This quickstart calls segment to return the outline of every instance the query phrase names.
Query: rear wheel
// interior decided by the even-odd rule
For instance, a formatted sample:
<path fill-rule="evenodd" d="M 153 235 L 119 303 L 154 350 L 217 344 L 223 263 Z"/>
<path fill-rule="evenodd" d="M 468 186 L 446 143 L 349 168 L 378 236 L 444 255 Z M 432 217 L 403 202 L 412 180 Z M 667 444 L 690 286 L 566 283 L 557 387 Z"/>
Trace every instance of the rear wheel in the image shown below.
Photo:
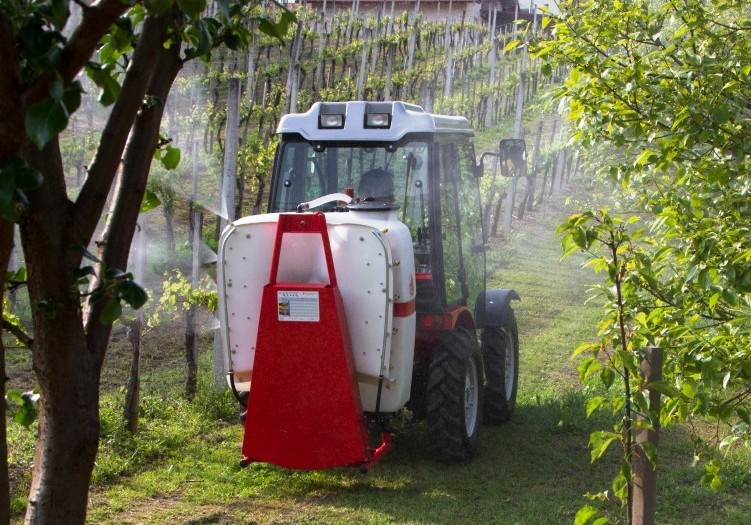
<path fill-rule="evenodd" d="M 483 330 L 483 358 L 487 383 L 485 393 L 485 422 L 491 424 L 500 424 L 511 419 L 515 407 L 518 385 L 518 362 L 519 356 L 517 324 L 513 310 L 509 309 L 507 319 L 502 327 L 488 327 Z"/>
<path fill-rule="evenodd" d="M 482 360 L 474 334 L 465 329 L 459 328 L 445 336 L 432 353 L 428 376 L 427 395 L 427 420 L 428 432 L 434 451 L 441 460 L 456 461 L 465 459 L 473 455 L 476 450 L 482 418 L 483 395 Z"/>

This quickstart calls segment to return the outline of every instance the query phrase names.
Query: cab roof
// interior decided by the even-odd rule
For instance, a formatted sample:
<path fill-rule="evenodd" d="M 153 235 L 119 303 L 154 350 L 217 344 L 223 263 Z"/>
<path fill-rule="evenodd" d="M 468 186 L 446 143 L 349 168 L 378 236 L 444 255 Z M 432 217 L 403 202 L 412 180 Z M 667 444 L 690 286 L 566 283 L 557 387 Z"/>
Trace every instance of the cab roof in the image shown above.
<path fill-rule="evenodd" d="M 473 132 L 469 122 L 466 118 L 458 116 L 449 116 L 426 113 L 422 107 L 399 101 L 383 102 L 349 101 L 351 102 L 317 102 L 305 113 L 288 114 L 282 117 L 277 129 L 277 134 L 298 134 L 308 141 L 381 141 L 385 142 L 398 141 L 408 134 L 415 133 L 448 133 L 472 136 Z"/>

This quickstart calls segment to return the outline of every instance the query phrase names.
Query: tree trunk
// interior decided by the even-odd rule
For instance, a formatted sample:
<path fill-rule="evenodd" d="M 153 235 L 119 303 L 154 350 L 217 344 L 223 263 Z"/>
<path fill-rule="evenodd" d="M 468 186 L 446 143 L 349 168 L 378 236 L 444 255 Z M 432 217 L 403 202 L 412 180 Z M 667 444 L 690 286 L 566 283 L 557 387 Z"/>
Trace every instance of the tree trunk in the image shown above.
<path fill-rule="evenodd" d="M 90 479 L 98 446 L 99 422 L 98 402 L 100 361 L 96 352 L 86 351 L 87 345 L 81 316 L 80 299 L 75 291 L 73 271 L 79 267 L 80 257 L 75 251 L 71 232 L 72 206 L 65 193 L 64 178 L 58 142 L 55 138 L 41 152 L 31 145 L 25 157 L 46 176 L 41 188 L 28 192 L 30 205 L 19 221 L 28 274 L 28 288 L 31 304 L 39 305 L 33 311 L 34 342 L 33 347 L 33 363 L 40 390 L 39 430 L 26 518 L 26 523 L 83 523 L 85 519 Z"/>
<path fill-rule="evenodd" d="M 0 112 L 4 121 L 0 127 L 0 166 L 16 154 L 23 143 L 24 131 L 23 112 L 12 110 L 20 106 L 20 69 L 11 27 L 4 14 L 0 11 Z M 10 508 L 6 422 L 5 387 L 6 380 L 5 369 L 5 351 L 2 341 L 2 331 L 0 331 L 0 524 L 7 524 L 10 520 Z M 6 220 L 0 219 L 0 290 L 4 290 L 6 274 L 14 240 L 14 225 Z M 0 299 L 0 320 L 3 313 L 3 303 Z"/>
<path fill-rule="evenodd" d="M 8 461 L 6 421 L 5 385 L 6 381 L 5 366 L 5 350 L 2 339 L 2 331 L 0 331 L 0 524 L 4 525 L 10 523 L 10 509 Z M 3 270 L 0 274 L 0 289 L 4 289 L 6 271 L 13 247 L 14 237 L 14 224 L 5 220 L 0 220 L 0 266 Z M 0 319 L 3 318 L 4 301 L 0 301 Z"/>

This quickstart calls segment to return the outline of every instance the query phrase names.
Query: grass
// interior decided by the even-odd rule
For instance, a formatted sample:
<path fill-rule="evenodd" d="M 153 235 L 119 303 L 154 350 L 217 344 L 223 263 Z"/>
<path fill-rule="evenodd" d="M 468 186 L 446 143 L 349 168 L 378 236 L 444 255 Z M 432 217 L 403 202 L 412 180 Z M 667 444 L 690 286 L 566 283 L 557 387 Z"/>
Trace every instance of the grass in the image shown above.
<path fill-rule="evenodd" d="M 425 425 L 418 425 L 395 437 L 393 451 L 367 476 L 345 468 L 316 472 L 290 471 L 261 463 L 239 468 L 242 427 L 238 424 L 237 407 L 228 394 L 215 392 L 207 373 L 203 375 L 196 402 L 189 403 L 181 399 L 180 327 L 149 335 L 144 344 L 144 379 L 140 433 L 131 436 L 120 423 L 123 392 L 118 387 L 127 372 L 128 348 L 116 343 L 108 359 L 102 410 L 102 440 L 90 499 L 89 520 L 93 523 L 403 523 L 407 524 L 462 523 L 571 523 L 578 508 L 588 502 L 582 494 L 607 490 L 618 462 L 614 449 L 600 461 L 591 465 L 586 445 L 590 431 L 608 426 L 606 418 L 586 419 L 586 394 L 580 391 L 570 352 L 580 342 L 594 337 L 600 307 L 585 303 L 586 291 L 597 279 L 590 271 L 580 269 L 581 260 L 559 261 L 559 244 L 552 232 L 565 213 L 565 206 L 557 200 L 516 224 L 514 234 L 494 241 L 488 260 L 489 286 L 514 286 L 523 300 L 514 304 L 520 329 L 520 389 L 515 417 L 508 425 L 484 428 L 478 456 L 467 464 L 439 464 L 430 457 Z M 660 452 L 658 523 L 743 524 L 751 513 L 751 455 L 746 448 L 730 454 L 724 465 L 724 488 L 717 494 L 699 484 L 702 469 L 691 466 L 694 448 L 685 430 L 678 428 L 663 433 Z M 33 432 L 11 426 L 11 459 L 16 477 L 13 508 L 17 522 L 21 518 L 33 449 Z M 209 338 L 202 361 L 204 371 L 210 368 Z"/>

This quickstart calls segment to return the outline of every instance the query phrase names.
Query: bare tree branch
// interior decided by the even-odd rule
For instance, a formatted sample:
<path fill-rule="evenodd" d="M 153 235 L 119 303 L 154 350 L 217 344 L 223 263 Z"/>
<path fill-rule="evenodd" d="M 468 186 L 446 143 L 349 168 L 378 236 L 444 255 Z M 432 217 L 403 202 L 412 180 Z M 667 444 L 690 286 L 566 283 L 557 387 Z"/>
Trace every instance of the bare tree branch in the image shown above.
<path fill-rule="evenodd" d="M 122 84 L 120 95 L 114 105 L 102 134 L 100 143 L 84 184 L 76 201 L 74 212 L 74 244 L 87 246 L 100 218 L 115 177 L 132 124 L 143 101 L 147 86 L 166 36 L 168 16 L 164 15 L 154 18 L 150 17 L 146 20 Z"/>
<path fill-rule="evenodd" d="M 6 331 L 11 334 L 28 348 L 31 348 L 33 343 L 33 339 L 25 332 L 20 328 L 18 326 L 14 325 L 5 319 L 2 319 L 2 328 Z"/>
<path fill-rule="evenodd" d="M 139 112 L 128 140 L 124 156 L 122 171 L 116 187 L 112 208 L 100 242 L 100 259 L 110 268 L 126 268 L 130 247 L 154 152 L 158 145 L 159 127 L 170 88 L 183 64 L 180 55 L 180 46 L 173 46 L 168 49 L 161 48 L 156 66 L 150 79 L 147 94 L 161 102 L 145 107 Z M 107 300 L 90 296 L 84 310 L 84 318 L 87 346 L 92 353 L 96 355 L 100 367 L 103 361 L 111 329 L 111 325 L 98 322 Z"/>

